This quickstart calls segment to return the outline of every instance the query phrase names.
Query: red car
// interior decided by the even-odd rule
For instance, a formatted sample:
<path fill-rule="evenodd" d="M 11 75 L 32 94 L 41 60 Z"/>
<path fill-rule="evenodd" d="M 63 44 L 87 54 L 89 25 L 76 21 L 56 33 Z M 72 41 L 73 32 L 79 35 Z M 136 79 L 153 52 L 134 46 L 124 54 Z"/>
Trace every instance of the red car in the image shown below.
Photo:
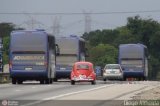
<path fill-rule="evenodd" d="M 92 85 L 96 84 L 96 75 L 94 71 L 93 64 L 89 62 L 76 62 L 73 66 L 72 72 L 71 73 L 71 77 L 70 75 L 71 79 L 71 84 L 74 85 L 76 81 L 77 82 L 91 82 Z"/>

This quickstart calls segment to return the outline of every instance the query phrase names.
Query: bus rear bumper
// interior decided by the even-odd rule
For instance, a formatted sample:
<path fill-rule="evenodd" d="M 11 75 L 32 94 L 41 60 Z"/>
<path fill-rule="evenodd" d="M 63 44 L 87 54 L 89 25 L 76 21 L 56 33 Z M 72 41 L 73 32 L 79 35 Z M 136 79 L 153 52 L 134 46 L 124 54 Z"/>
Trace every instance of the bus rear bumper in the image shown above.
<path fill-rule="evenodd" d="M 47 71 L 45 70 L 40 71 L 38 70 L 32 70 L 28 71 L 22 70 L 14 70 L 10 71 L 10 74 L 11 78 L 21 79 L 28 80 L 36 80 L 43 79 L 47 78 Z"/>
<path fill-rule="evenodd" d="M 125 78 L 126 77 L 130 77 L 135 78 L 144 77 L 144 72 L 142 71 L 131 71 L 133 72 L 129 71 L 125 71 L 123 73 Z"/>

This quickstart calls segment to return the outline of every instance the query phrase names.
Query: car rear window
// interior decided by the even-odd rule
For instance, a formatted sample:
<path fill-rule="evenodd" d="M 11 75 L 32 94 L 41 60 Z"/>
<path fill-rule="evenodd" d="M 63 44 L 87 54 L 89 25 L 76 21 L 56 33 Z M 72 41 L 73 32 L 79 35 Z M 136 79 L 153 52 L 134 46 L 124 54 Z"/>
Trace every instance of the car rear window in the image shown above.
<path fill-rule="evenodd" d="M 89 69 L 89 66 L 86 64 L 80 64 L 78 65 L 77 66 L 77 70 L 82 69 Z"/>
<path fill-rule="evenodd" d="M 119 69 L 120 68 L 119 65 L 108 65 L 104 68 L 107 69 Z"/>

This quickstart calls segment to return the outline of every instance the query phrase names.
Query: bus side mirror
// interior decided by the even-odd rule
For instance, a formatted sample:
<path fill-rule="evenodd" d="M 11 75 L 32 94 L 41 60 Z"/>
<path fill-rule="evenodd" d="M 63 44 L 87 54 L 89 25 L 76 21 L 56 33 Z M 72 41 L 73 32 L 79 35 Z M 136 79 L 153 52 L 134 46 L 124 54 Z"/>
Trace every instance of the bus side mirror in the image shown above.
<path fill-rule="evenodd" d="M 56 51 L 56 56 L 59 56 L 60 54 L 60 49 L 58 45 L 58 44 L 55 45 Z"/>

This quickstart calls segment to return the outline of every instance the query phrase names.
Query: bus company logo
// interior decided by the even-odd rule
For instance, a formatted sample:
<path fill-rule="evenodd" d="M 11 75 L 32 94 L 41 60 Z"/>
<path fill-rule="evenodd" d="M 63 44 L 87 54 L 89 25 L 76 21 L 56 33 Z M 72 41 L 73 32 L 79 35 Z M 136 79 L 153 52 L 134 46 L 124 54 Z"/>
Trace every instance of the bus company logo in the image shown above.
<path fill-rule="evenodd" d="M 44 60 L 46 58 L 43 56 L 14 56 L 13 60 Z"/>
<path fill-rule="evenodd" d="M 8 100 L 3 100 L 2 102 L 2 106 L 7 106 L 8 104 Z"/>

